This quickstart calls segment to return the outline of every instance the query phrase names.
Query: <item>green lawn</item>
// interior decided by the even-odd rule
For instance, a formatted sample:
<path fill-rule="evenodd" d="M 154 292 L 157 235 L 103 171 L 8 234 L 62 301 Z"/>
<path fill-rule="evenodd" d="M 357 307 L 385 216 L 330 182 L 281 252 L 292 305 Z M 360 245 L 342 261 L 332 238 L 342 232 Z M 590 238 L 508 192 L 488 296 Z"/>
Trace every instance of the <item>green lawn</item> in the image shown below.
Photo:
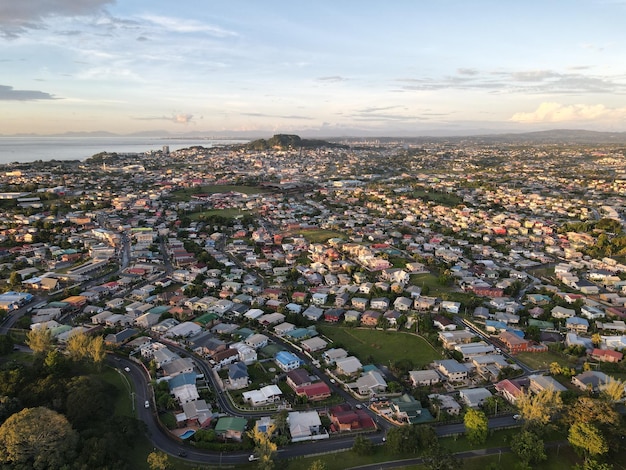
<path fill-rule="evenodd" d="M 317 229 L 312 230 L 304 230 L 301 232 L 296 231 L 291 232 L 286 236 L 292 236 L 301 235 L 310 243 L 324 243 L 332 238 L 341 238 L 346 239 L 345 234 L 337 231 L 329 230 Z"/>
<path fill-rule="evenodd" d="M 539 369 L 549 369 L 551 362 L 557 362 L 562 366 L 573 367 L 575 363 L 563 355 L 555 353 L 551 351 L 539 353 L 520 353 L 516 355 L 516 358 L 527 365 L 531 368 L 536 370 Z"/>
<path fill-rule="evenodd" d="M 452 291 L 453 289 L 450 287 L 441 285 L 438 280 L 438 276 L 430 273 L 424 274 L 415 274 L 410 276 L 410 284 L 423 288 L 427 286 L 429 290 L 427 296 L 438 296 Z"/>
<path fill-rule="evenodd" d="M 390 361 L 394 362 L 401 359 L 410 359 L 417 369 L 437 359 L 441 359 L 441 353 L 435 349 L 424 339 L 415 335 L 394 331 L 384 331 L 371 329 L 351 328 L 336 326 L 324 325 L 318 329 L 327 337 L 364 361 L 368 356 L 372 356 L 376 364 L 389 364 Z"/>

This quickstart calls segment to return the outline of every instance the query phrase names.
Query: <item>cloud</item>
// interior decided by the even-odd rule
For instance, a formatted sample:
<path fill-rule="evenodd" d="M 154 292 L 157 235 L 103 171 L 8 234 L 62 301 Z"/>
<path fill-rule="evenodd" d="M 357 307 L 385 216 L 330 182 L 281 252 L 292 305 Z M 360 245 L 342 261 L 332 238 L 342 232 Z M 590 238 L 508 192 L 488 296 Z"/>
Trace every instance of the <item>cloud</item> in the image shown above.
<path fill-rule="evenodd" d="M 15 90 L 12 86 L 0 85 L 0 101 L 25 101 L 48 100 L 52 100 L 57 99 L 52 95 L 45 92 L 33 90 Z"/>
<path fill-rule="evenodd" d="M 601 104 L 595 105 L 578 104 L 566 105 L 554 102 L 543 102 L 534 112 L 523 112 L 515 113 L 510 119 L 510 121 L 525 123 L 546 123 L 592 121 L 616 121 L 626 119 L 626 108 L 609 108 Z"/>
<path fill-rule="evenodd" d="M 254 112 L 250 112 L 246 113 L 240 113 L 240 115 L 245 116 L 253 117 L 274 118 L 286 119 L 297 120 L 312 120 L 313 118 L 307 116 L 295 115 L 276 115 Z"/>
<path fill-rule="evenodd" d="M 194 114 L 176 113 L 171 114 L 173 115 L 167 116 L 159 116 L 137 117 L 132 118 L 138 120 L 156 120 L 172 122 L 178 124 L 186 124 L 193 123 Z"/>
<path fill-rule="evenodd" d="M 0 35 L 9 38 L 15 38 L 30 29 L 45 29 L 45 19 L 53 16 L 62 17 L 85 16 L 100 12 L 105 5 L 114 3 L 116 0 L 9 0 L 0 2 Z"/>
<path fill-rule="evenodd" d="M 194 20 L 183 19 L 153 15 L 146 15 L 142 17 L 149 22 L 167 31 L 178 33 L 207 33 L 213 36 L 221 38 L 239 36 L 236 32 L 230 31 L 217 26 L 204 23 Z"/>

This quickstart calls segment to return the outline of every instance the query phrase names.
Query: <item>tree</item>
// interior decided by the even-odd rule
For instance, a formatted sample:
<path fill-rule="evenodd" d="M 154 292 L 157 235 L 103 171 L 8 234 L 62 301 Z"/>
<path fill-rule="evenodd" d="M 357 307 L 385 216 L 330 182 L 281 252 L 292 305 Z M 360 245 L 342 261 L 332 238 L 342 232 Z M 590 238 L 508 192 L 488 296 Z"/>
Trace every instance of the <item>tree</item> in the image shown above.
<path fill-rule="evenodd" d="M 22 279 L 21 275 L 16 271 L 12 271 L 9 278 L 9 283 L 12 287 L 16 287 L 20 285 L 21 285 Z"/>
<path fill-rule="evenodd" d="M 602 390 L 602 396 L 609 401 L 613 403 L 620 402 L 624 398 L 626 385 L 624 381 L 617 379 L 610 378 Z"/>
<path fill-rule="evenodd" d="M 456 470 L 462 467 L 462 462 L 449 450 L 444 448 L 437 442 L 429 448 L 427 453 L 423 458 L 424 466 L 429 470 Z"/>
<path fill-rule="evenodd" d="M 610 403 L 606 401 L 594 399 L 586 396 L 580 396 L 573 404 L 569 406 L 565 418 L 566 423 L 572 425 L 576 423 L 584 423 L 593 424 L 599 426 L 615 427 L 619 426 L 620 420 L 620 416 Z"/>
<path fill-rule="evenodd" d="M 89 355 L 92 360 L 96 365 L 101 366 L 101 365 L 106 357 L 106 352 L 104 340 L 103 336 L 97 336 L 92 338 L 89 347 Z"/>
<path fill-rule="evenodd" d="M 275 429 L 275 425 L 270 425 L 265 432 L 261 431 L 256 427 L 248 431 L 248 435 L 253 441 L 255 445 L 254 448 L 254 453 L 258 457 L 257 466 L 260 470 L 274 470 L 274 457 L 278 446 L 270 440 Z"/>
<path fill-rule="evenodd" d="M 473 409 L 469 409 L 464 416 L 464 422 L 466 430 L 466 435 L 469 442 L 475 444 L 482 444 L 486 442 L 488 434 L 488 421 L 486 415 L 481 411 Z"/>
<path fill-rule="evenodd" d="M 169 467 L 168 455 L 164 452 L 160 451 L 154 451 L 149 453 L 147 458 L 147 462 L 149 466 L 150 470 L 167 470 Z"/>
<path fill-rule="evenodd" d="M 67 342 L 66 349 L 73 361 L 80 361 L 89 356 L 90 339 L 84 332 L 80 332 L 69 337 Z"/>
<path fill-rule="evenodd" d="M 61 414 L 44 407 L 26 408 L 21 411 L 10 416 L 0 427 L 0 462 L 15 468 L 32 468 L 37 470 L 58 469 L 73 462 L 78 441 L 78 434 L 74 431 L 66 418 Z"/>
<path fill-rule="evenodd" d="M 415 427 L 410 425 L 404 425 L 399 427 L 393 428 L 388 431 L 386 439 L 386 446 L 391 453 L 404 453 L 417 452 L 419 444 L 416 432 L 415 431 Z"/>
<path fill-rule="evenodd" d="M 360 434 L 356 436 L 352 449 L 353 452 L 360 456 L 371 455 L 373 451 L 373 445 L 371 440 Z"/>
<path fill-rule="evenodd" d="M 605 454 L 609 448 L 606 440 L 600 431 L 595 425 L 588 423 L 575 423 L 570 427 L 568 435 L 568 441 L 575 449 L 584 454 L 586 458 L 593 457 L 597 457 Z"/>
<path fill-rule="evenodd" d="M 551 388 L 547 388 L 534 395 L 530 392 L 523 392 L 518 398 L 516 402 L 521 416 L 525 422 L 525 426 L 530 427 L 537 427 L 539 430 L 549 424 L 555 414 L 559 412 L 563 405 L 562 399 L 559 392 Z"/>
<path fill-rule="evenodd" d="M 40 354 L 47 353 L 52 347 L 52 335 L 50 330 L 46 328 L 38 328 L 32 330 L 27 333 L 25 342 L 28 347 L 36 354 Z"/>
<path fill-rule="evenodd" d="M 519 434 L 515 436 L 512 444 L 511 449 L 527 468 L 532 464 L 536 464 L 547 459 L 543 440 L 535 433 L 527 430 L 522 430 Z"/>

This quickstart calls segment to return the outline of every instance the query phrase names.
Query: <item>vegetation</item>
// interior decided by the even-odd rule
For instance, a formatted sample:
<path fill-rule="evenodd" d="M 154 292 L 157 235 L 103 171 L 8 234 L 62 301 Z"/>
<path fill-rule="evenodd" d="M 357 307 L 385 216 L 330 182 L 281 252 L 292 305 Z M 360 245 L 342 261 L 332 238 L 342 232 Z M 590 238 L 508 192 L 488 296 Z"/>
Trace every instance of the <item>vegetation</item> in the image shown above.
<path fill-rule="evenodd" d="M 466 434 L 469 441 L 474 444 L 483 444 L 486 442 L 488 434 L 488 421 L 485 413 L 479 410 L 469 409 L 465 414 L 464 419 L 464 423 L 466 430 Z"/>

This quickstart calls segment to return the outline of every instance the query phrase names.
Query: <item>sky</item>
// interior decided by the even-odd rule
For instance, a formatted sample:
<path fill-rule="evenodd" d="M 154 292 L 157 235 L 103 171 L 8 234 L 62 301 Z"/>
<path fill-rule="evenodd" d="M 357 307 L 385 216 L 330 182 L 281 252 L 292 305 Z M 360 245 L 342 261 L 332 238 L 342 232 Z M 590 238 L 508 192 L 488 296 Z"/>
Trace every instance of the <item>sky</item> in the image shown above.
<path fill-rule="evenodd" d="M 151 131 L 212 136 L 288 133 L 319 137 L 453 135 L 563 129 L 626 131 L 626 0 L 526 0 L 522 1 L 444 0 L 317 0 L 313 1 L 273 0 L 34 0 L 22 1 L 0 0 L 0 135 L 104 131 L 122 134 Z"/>

